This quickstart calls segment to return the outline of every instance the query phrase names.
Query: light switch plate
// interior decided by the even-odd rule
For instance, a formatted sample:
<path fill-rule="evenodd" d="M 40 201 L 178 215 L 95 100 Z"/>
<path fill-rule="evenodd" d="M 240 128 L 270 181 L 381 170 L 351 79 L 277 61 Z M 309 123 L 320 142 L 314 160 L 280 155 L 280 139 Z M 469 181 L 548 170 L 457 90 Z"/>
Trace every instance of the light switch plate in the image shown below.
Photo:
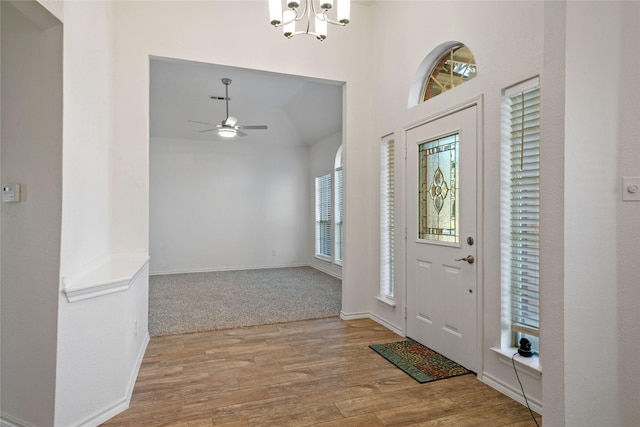
<path fill-rule="evenodd" d="M 20 184 L 11 183 L 2 186 L 2 201 L 8 203 L 19 202 L 21 198 L 21 193 Z"/>
<path fill-rule="evenodd" d="M 640 201 L 640 177 L 623 177 L 623 184 L 622 188 L 623 192 L 623 201 Z"/>

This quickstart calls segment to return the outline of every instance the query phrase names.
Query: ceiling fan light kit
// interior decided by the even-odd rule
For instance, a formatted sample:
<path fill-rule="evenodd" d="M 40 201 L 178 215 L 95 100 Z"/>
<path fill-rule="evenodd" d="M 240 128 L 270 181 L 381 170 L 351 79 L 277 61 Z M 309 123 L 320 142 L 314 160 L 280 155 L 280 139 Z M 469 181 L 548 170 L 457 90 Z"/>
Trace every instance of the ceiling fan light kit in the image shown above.
<path fill-rule="evenodd" d="M 276 27 L 282 27 L 284 36 L 290 38 L 297 35 L 304 34 L 314 36 L 321 41 L 326 40 L 328 24 L 344 26 L 348 24 L 350 20 L 350 0 L 336 0 L 336 19 L 329 18 L 329 11 L 334 7 L 334 0 L 269 0 L 270 23 Z M 296 32 L 296 24 L 301 21 L 301 29 Z M 311 22 L 314 21 L 314 31 L 311 30 Z M 304 6 L 300 11 L 301 2 Z M 286 4 L 286 9 L 282 7 Z"/>
<path fill-rule="evenodd" d="M 229 138 L 234 137 L 237 135 L 237 131 L 235 129 L 222 127 L 223 128 L 218 129 L 218 135 L 225 138 Z"/>

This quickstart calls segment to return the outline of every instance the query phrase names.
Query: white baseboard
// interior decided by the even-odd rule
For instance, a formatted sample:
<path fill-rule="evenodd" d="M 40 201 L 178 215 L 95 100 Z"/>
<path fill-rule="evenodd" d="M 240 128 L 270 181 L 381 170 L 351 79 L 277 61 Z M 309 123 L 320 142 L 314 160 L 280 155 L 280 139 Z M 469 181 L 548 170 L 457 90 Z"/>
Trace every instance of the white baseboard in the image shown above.
<path fill-rule="evenodd" d="M 335 272 L 330 269 L 314 264 L 311 264 L 307 266 L 329 275 L 335 278 L 342 280 L 342 277 Z"/>
<path fill-rule="evenodd" d="M 525 398 L 522 396 L 521 391 L 513 388 L 500 380 L 485 372 L 484 371 L 482 377 L 478 377 L 481 381 L 500 392 L 525 406 L 526 406 Z M 528 396 L 527 398 L 530 408 L 538 414 L 542 414 L 542 406 L 541 402 Z"/>
<path fill-rule="evenodd" d="M 130 377 L 128 386 L 127 391 L 127 407 L 130 401 L 134 388 L 144 356 L 145 352 L 150 340 L 150 336 L 148 331 L 147 331 L 142 344 L 139 350 L 136 360 L 135 364 L 134 369 Z"/>
<path fill-rule="evenodd" d="M 123 397 L 114 403 L 110 406 L 86 418 L 74 426 L 78 427 L 96 427 L 129 408 L 129 402 L 127 398 Z"/>
<path fill-rule="evenodd" d="M 405 336 L 402 331 L 402 328 L 396 326 L 388 322 L 382 318 L 372 313 L 369 313 L 369 316 L 372 320 L 381 325 L 392 331 L 401 337 L 405 337 Z"/>
<path fill-rule="evenodd" d="M 340 313 L 340 318 L 343 320 L 353 320 L 366 318 L 370 319 L 379 324 L 389 329 L 400 336 L 400 337 L 404 337 L 401 328 L 398 327 L 388 322 L 372 313 L 368 312 L 346 313 L 342 310 Z"/>
<path fill-rule="evenodd" d="M 370 313 L 366 312 L 354 313 L 346 313 L 342 310 L 340 313 L 340 318 L 343 320 L 353 320 L 366 318 L 370 318 Z"/>
<path fill-rule="evenodd" d="M 178 274 L 199 273 L 211 272 L 232 271 L 250 270 L 269 269 L 284 268 L 307 267 L 311 265 L 305 264 L 287 264 L 285 265 L 277 265 L 255 266 L 240 266 L 220 268 L 206 269 L 197 269 L 177 270 L 155 271 L 150 271 L 149 276 L 162 275 Z"/>
<path fill-rule="evenodd" d="M 148 331 L 139 350 L 134 367 L 129 379 L 125 396 L 120 399 L 109 406 L 82 421 L 75 426 L 79 427 L 95 427 L 105 422 L 129 408 L 130 402 L 136 381 L 143 359 L 147 347 L 150 339 Z"/>

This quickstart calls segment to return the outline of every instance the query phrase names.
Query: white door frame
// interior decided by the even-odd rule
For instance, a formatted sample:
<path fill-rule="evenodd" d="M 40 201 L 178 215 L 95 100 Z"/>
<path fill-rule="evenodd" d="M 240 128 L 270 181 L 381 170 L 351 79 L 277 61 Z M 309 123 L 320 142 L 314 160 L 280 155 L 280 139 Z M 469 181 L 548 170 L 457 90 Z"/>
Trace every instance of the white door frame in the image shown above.
<path fill-rule="evenodd" d="M 407 270 L 408 239 L 406 234 L 407 226 L 406 222 L 407 214 L 408 189 L 407 180 L 407 131 L 461 111 L 470 107 L 476 106 L 476 191 L 477 195 L 476 218 L 477 263 L 476 272 L 477 294 L 476 298 L 477 310 L 477 342 L 476 346 L 477 374 L 478 379 L 482 379 L 483 360 L 484 300 L 484 211 L 483 207 L 484 195 L 483 183 L 484 171 L 483 167 L 484 161 L 484 147 L 483 94 L 446 109 L 404 127 L 402 134 L 402 141 L 404 153 L 403 174 L 403 195 L 402 218 L 405 234 L 402 263 L 404 288 L 404 310 L 403 335 L 406 336 L 408 323 L 407 314 L 408 303 L 407 298 L 408 291 Z M 498 187 L 495 191 L 500 191 Z"/>

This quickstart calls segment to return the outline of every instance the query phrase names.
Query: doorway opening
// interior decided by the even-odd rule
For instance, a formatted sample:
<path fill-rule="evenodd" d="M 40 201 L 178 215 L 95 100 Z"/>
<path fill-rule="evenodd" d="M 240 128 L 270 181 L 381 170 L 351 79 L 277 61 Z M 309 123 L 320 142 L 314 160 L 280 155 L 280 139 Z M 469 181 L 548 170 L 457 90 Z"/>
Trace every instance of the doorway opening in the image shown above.
<path fill-rule="evenodd" d="M 317 257 L 315 251 L 315 178 L 328 173 L 337 176 L 335 165 L 336 155 L 343 142 L 342 123 L 343 83 L 219 65 L 157 57 L 150 58 L 149 166 L 150 180 L 150 289 L 156 275 L 309 267 L 341 280 L 342 262 L 332 244 L 330 257 Z M 216 130 L 226 125 L 229 118 L 233 118 L 244 135 L 224 139 Z M 332 210 L 330 224 L 332 240 L 337 234 L 336 213 Z M 332 209 L 338 204 L 331 194 Z M 253 128 L 254 123 L 262 125 L 260 129 Z M 223 80 L 232 80 L 227 86 Z"/>

